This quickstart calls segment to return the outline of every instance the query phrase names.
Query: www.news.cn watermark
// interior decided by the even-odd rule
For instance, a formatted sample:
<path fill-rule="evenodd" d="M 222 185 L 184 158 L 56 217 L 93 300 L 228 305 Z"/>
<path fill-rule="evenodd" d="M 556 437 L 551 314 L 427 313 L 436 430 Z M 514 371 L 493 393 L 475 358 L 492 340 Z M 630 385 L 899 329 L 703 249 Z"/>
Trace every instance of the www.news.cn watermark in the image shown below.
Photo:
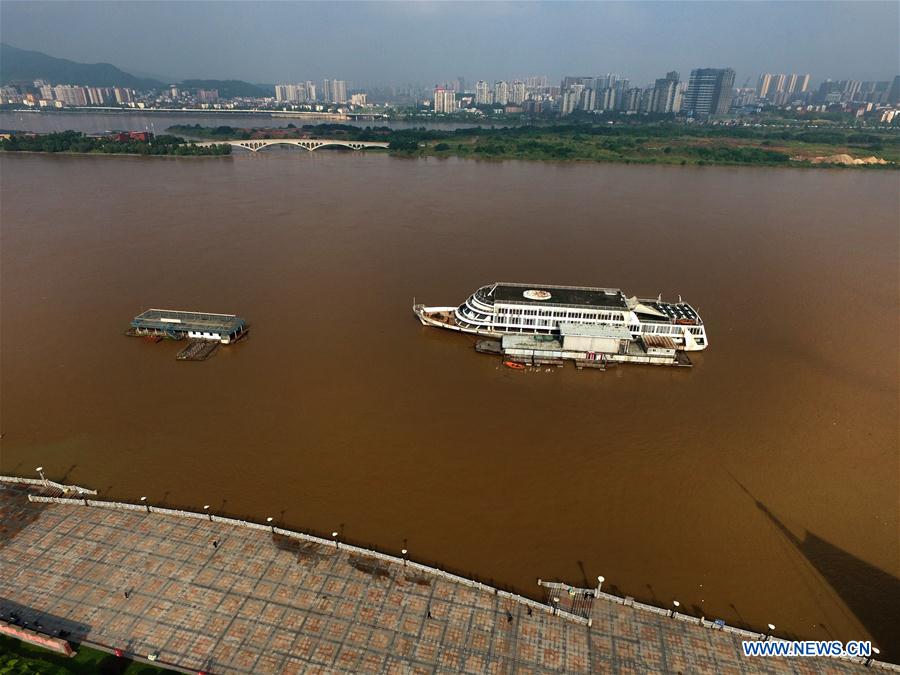
<path fill-rule="evenodd" d="M 874 654 L 878 654 L 878 650 L 872 647 L 871 641 L 849 641 L 845 643 L 838 641 L 795 641 L 776 640 L 772 641 L 742 641 L 743 655 L 748 656 L 777 657 L 856 657 L 871 658 Z"/>

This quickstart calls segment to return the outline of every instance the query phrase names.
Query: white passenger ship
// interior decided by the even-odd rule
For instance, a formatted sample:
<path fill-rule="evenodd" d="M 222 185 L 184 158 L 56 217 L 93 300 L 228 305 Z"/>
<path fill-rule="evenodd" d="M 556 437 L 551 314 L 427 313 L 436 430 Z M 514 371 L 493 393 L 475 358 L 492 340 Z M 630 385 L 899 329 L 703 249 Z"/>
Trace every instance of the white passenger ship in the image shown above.
<path fill-rule="evenodd" d="M 423 324 L 479 335 L 498 338 L 513 333 L 559 335 L 561 323 L 622 327 L 628 330 L 633 338 L 657 336 L 671 340 L 676 350 L 697 351 L 705 349 L 708 345 L 704 324 L 696 310 L 687 302 L 663 302 L 660 297 L 653 299 L 628 298 L 620 289 L 526 284 L 498 282 L 479 288 L 460 306 L 426 306 L 414 303 L 414 312 Z"/>

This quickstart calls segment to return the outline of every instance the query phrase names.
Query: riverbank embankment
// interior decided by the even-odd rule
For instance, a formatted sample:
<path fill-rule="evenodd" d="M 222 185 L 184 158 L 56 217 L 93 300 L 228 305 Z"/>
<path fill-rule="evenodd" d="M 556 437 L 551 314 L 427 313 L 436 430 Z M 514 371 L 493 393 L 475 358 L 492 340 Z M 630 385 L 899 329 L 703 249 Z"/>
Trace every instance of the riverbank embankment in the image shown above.
<path fill-rule="evenodd" d="M 21 619 L 50 632 L 65 630 L 74 642 L 89 641 L 141 657 L 152 655 L 158 663 L 207 672 L 270 673 L 300 672 L 315 664 L 332 672 L 383 672 L 397 668 L 408 670 L 571 672 L 736 672 L 756 667 L 742 653 L 740 640 L 765 640 L 764 636 L 609 595 L 601 590 L 552 585 L 547 605 L 396 556 L 346 545 L 336 532 L 332 540 L 285 530 L 272 521 L 262 524 L 217 516 L 207 507 L 196 512 L 98 500 L 83 492 L 47 490 L 40 480 L 0 480 L 2 527 L 0 538 L 0 603 L 5 614 L 14 611 Z M 825 673 L 862 672 L 863 660 L 810 658 L 803 665 Z M 766 659 L 768 672 L 794 672 L 794 664 L 785 659 Z M 900 668 L 875 662 L 875 666 L 900 672 Z"/>

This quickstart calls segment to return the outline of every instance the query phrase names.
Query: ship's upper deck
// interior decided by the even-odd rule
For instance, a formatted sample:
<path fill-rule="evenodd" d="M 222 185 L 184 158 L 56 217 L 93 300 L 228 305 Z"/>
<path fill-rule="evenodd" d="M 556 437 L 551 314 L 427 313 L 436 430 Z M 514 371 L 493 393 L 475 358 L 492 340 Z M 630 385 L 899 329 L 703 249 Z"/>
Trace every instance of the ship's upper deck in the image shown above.
<path fill-rule="evenodd" d="M 645 314 L 638 308 L 635 310 L 639 317 L 648 321 L 668 322 L 672 323 L 680 321 L 688 322 L 701 323 L 700 317 L 694 309 L 687 303 L 671 303 L 655 301 L 641 300 L 639 304 L 663 315 L 658 317 L 654 314 Z"/>
<path fill-rule="evenodd" d="M 494 302 L 509 304 L 544 305 L 560 305 L 576 307 L 627 309 L 625 296 L 619 289 L 607 288 L 576 287 L 547 285 L 536 285 L 500 282 L 492 288 L 488 287 L 487 292 Z"/>

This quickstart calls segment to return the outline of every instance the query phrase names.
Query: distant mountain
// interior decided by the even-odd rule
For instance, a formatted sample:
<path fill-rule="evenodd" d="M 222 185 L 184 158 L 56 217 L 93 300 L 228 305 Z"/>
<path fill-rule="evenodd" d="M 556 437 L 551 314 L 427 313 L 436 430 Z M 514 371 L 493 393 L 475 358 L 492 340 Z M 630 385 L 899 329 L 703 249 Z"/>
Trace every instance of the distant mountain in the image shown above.
<path fill-rule="evenodd" d="M 54 84 L 74 84 L 86 86 L 109 87 L 119 86 L 141 90 L 158 89 L 170 84 L 176 84 L 174 80 L 167 82 L 148 77 L 138 77 L 107 63 L 86 64 L 50 56 L 41 52 L 20 49 L 0 42 L 0 85 L 15 82 L 30 82 L 36 79 L 42 79 Z M 212 80 L 190 79 L 177 84 L 182 89 L 216 89 L 222 98 L 243 97 L 262 97 L 274 95 L 274 85 L 259 85 L 237 80 Z"/>
<path fill-rule="evenodd" d="M 179 86 L 186 89 L 214 89 L 218 91 L 220 97 L 226 98 L 241 97 L 270 97 L 274 95 L 274 85 L 258 85 L 239 80 L 209 80 L 189 79 L 181 82 Z"/>
<path fill-rule="evenodd" d="M 12 82 L 43 79 L 55 84 L 77 84 L 86 86 L 109 87 L 125 87 L 144 90 L 161 87 L 163 83 L 152 79 L 138 78 L 107 63 L 85 64 L 65 59 L 56 58 L 40 52 L 20 49 L 0 42 L 0 83 L 5 84 Z"/>

